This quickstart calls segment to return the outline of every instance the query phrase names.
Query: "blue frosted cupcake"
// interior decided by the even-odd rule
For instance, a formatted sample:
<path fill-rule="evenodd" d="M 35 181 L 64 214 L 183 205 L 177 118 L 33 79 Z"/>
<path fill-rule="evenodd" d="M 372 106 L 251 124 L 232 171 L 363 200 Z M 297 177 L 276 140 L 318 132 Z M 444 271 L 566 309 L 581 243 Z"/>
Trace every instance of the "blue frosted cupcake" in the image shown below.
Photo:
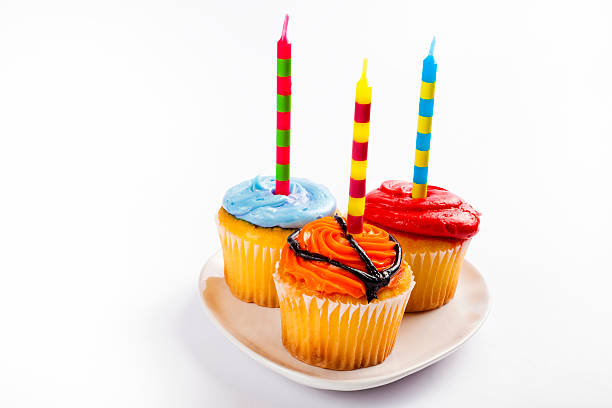
<path fill-rule="evenodd" d="M 258 176 L 253 179 L 245 181 L 229 189 L 224 196 L 222 206 L 218 213 L 218 229 L 223 253 L 225 281 L 233 294 L 238 298 L 246 302 L 253 302 L 261 306 L 278 307 L 278 299 L 272 276 L 280 259 L 289 235 L 297 229 L 316 219 L 333 215 L 336 211 L 336 201 L 326 187 L 301 178 L 291 178 L 290 195 L 274 195 L 275 181 L 274 177 Z"/>

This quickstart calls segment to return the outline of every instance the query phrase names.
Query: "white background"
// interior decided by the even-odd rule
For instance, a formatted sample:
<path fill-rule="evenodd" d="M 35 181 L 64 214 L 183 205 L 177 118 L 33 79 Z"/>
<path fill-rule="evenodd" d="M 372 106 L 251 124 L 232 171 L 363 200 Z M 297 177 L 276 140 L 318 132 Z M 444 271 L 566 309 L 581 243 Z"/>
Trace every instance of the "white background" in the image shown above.
<path fill-rule="evenodd" d="M 612 405 L 611 209 L 612 12 L 608 2 L 470 2 L 334 2 L 78 1 L 1 1 L 0 15 L 0 407 L 197 407 L 208 406 L 375 407 L 608 406 Z M 430 182 L 458 193 L 483 213 L 480 233 L 474 239 L 467 256 L 487 278 L 494 308 L 481 331 L 457 353 L 431 367 L 391 385 L 368 391 L 347 393 L 313 390 L 293 383 L 261 367 L 227 342 L 208 320 L 199 303 L 196 281 L 201 267 L 219 246 L 212 218 L 227 187 L 258 174 L 273 174 L 275 137 L 275 46 L 286 10 L 291 14 L 289 37 L 293 45 L 292 174 L 324 183 L 336 194 L 341 210 L 347 202 L 354 93 L 363 57 L 368 57 L 373 100 L 367 189 L 376 188 L 384 178 L 412 178 L 421 61 L 433 34 L 437 35 L 438 78 L 430 160 Z"/>

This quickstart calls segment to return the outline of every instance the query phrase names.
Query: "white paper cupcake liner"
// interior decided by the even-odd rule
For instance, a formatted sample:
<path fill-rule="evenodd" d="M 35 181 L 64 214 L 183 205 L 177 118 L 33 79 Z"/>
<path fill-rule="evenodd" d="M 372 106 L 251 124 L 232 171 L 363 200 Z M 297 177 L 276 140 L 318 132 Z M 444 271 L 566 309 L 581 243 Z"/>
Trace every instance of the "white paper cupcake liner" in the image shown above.
<path fill-rule="evenodd" d="M 460 270 L 469 244 L 469 239 L 447 250 L 410 252 L 412 251 L 404 249 L 404 258 L 412 268 L 417 286 L 407 305 L 407 312 L 430 310 L 441 306 L 447 303 L 453 298 L 457 285 Z"/>
<path fill-rule="evenodd" d="M 262 306 L 271 307 L 278 307 L 278 300 L 272 276 L 280 259 L 283 250 L 279 248 L 274 248 L 258 244 L 234 234 L 218 223 L 218 230 L 223 252 L 225 281 L 233 294 L 238 298 L 246 302 L 252 302 Z"/>
<path fill-rule="evenodd" d="M 282 339 L 285 347 L 295 357 L 309 364 L 337 370 L 349 370 L 379 364 L 388 356 L 394 346 L 397 333 L 410 294 L 415 284 L 413 279 L 407 292 L 382 300 L 376 300 L 367 304 L 344 302 L 329 299 L 323 295 L 319 296 L 308 295 L 297 290 L 288 283 L 279 281 L 276 274 L 275 279 L 281 311 Z"/>

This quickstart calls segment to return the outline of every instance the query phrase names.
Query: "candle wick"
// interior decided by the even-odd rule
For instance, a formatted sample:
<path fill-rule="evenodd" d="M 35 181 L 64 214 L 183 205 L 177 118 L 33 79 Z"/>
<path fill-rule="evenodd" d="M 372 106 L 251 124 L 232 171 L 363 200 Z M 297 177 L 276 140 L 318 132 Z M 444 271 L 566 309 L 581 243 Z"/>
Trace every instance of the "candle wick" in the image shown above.
<path fill-rule="evenodd" d="M 281 40 L 285 40 L 286 42 L 287 36 L 287 29 L 289 16 L 286 13 L 284 21 L 282 34 L 281 36 Z"/>
<path fill-rule="evenodd" d="M 434 51 L 436 43 L 436 37 L 434 36 L 431 43 L 429 51 L 429 55 L 433 56 Z"/>
<path fill-rule="evenodd" d="M 362 79 L 366 79 L 367 65 L 368 59 L 366 58 L 364 58 L 362 72 Z"/>

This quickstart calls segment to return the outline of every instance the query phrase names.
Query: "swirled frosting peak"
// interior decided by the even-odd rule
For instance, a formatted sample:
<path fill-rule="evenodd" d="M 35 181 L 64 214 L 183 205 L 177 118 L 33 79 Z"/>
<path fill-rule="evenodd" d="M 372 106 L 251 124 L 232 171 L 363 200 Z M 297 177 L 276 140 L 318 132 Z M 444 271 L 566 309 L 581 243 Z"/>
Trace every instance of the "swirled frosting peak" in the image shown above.
<path fill-rule="evenodd" d="M 366 195 L 366 203 L 364 217 L 366 221 L 399 231 L 425 236 L 467 239 L 475 235 L 478 231 L 480 220 L 480 213 L 472 208 L 467 202 L 449 191 L 439 187 L 428 185 L 426 198 L 412 199 L 412 183 L 398 180 L 389 180 L 382 183 L 380 188 L 372 191 Z"/>
<path fill-rule="evenodd" d="M 355 298 L 367 297 L 368 302 L 377 297 L 378 290 L 385 287 L 394 288 L 399 284 L 402 273 L 406 271 L 407 265 L 401 263 L 402 254 L 398 243 L 386 232 L 380 228 L 369 224 L 364 224 L 362 233 L 353 235 L 347 234 L 345 221 L 338 216 L 328 217 L 309 223 L 288 237 L 290 250 L 283 253 L 281 260 L 283 273 L 290 275 L 298 281 L 302 281 L 309 289 L 325 293 L 329 295 L 336 294 L 349 295 Z"/>
<path fill-rule="evenodd" d="M 336 210 L 336 203 L 335 199 L 326 187 L 301 178 L 292 178 L 290 185 L 290 195 L 274 195 L 275 183 L 275 178 L 267 176 L 256 176 L 255 178 L 243 182 L 230 188 L 224 196 L 222 205 L 227 212 L 237 218 L 258 226 L 265 227 L 298 228 L 313 220 L 334 214 Z"/>

